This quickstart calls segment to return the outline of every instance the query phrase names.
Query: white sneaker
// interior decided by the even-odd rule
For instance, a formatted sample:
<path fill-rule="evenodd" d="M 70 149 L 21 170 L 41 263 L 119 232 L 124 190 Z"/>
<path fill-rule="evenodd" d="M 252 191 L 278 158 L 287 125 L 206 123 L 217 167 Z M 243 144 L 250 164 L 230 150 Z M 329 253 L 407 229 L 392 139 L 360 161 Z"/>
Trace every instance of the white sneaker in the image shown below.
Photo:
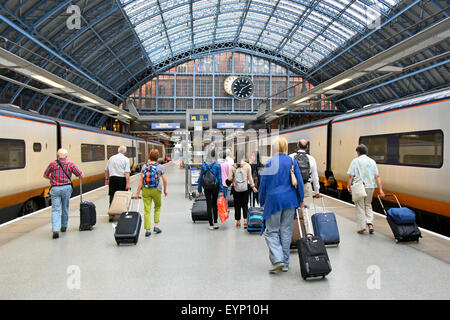
<path fill-rule="evenodd" d="M 217 223 L 214 223 L 214 227 L 212 228 L 216 229 L 219 229 L 219 227 Z"/>
<path fill-rule="evenodd" d="M 214 230 L 214 226 L 209 226 L 209 230 Z"/>

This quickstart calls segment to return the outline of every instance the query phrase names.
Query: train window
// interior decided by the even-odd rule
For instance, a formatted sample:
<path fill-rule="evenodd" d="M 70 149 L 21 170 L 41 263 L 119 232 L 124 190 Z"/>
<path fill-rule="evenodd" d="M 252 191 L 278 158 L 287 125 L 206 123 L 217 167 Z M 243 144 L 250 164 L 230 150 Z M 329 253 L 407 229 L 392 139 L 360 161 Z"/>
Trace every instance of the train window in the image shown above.
<path fill-rule="evenodd" d="M 0 150 L 3 150 L 0 153 L 0 170 L 20 169 L 25 167 L 25 144 L 24 140 L 0 139 Z"/>
<path fill-rule="evenodd" d="M 42 148 L 41 143 L 34 143 L 33 146 L 33 151 L 36 152 L 41 152 Z"/>
<path fill-rule="evenodd" d="M 139 147 L 139 155 L 138 159 L 139 163 L 142 163 L 146 161 L 145 148 L 145 144 L 143 143 L 138 143 Z"/>
<path fill-rule="evenodd" d="M 100 161 L 105 160 L 105 146 L 103 145 L 85 144 L 81 144 L 81 161 L 83 162 Z"/>
<path fill-rule="evenodd" d="M 374 160 L 378 163 L 382 163 L 387 162 L 388 148 L 388 136 L 367 136 L 365 137 L 360 137 L 359 143 L 368 146 L 368 156 Z"/>
<path fill-rule="evenodd" d="M 399 145 L 398 160 L 399 164 L 413 165 L 418 166 L 435 166 L 440 167 L 443 162 L 443 133 L 439 130 L 432 130 L 434 131 L 423 132 L 401 133 L 398 138 Z"/>
<path fill-rule="evenodd" d="M 289 143 L 288 146 L 288 154 L 296 153 L 297 151 L 297 143 Z"/>
<path fill-rule="evenodd" d="M 118 151 L 119 146 L 115 146 L 109 145 L 107 147 L 107 159 L 108 159 L 119 152 Z"/>
<path fill-rule="evenodd" d="M 127 156 L 129 158 L 134 158 L 136 155 L 136 147 L 127 147 L 126 157 Z"/>

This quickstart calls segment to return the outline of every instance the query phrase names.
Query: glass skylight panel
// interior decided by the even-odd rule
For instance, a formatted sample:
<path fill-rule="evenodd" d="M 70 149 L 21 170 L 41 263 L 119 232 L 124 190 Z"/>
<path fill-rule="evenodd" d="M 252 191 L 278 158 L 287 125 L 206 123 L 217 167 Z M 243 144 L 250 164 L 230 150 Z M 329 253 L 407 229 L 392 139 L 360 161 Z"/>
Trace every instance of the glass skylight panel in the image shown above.
<path fill-rule="evenodd" d="M 254 0 L 250 1 L 228 0 L 154 0 L 120 0 L 122 4 L 129 3 L 124 9 L 149 55 L 151 60 L 169 58 L 170 52 L 167 41 L 171 41 L 172 50 L 179 53 L 192 47 L 191 13 L 190 4 L 192 3 L 194 22 L 193 28 L 195 45 L 201 45 L 214 41 L 231 42 L 238 36 L 238 42 L 248 43 L 283 53 L 288 57 L 294 59 L 308 67 L 313 66 L 336 50 L 358 33 L 365 32 L 370 24 L 382 15 L 386 15 L 399 0 L 384 0 L 384 3 L 376 0 L 322 0 L 311 10 L 314 0 L 298 0 L 294 1 L 282 0 Z M 297 33 L 279 48 L 280 44 L 295 27 Z M 300 28 L 295 23 L 308 10 Z M 243 13 L 250 2 L 249 10 L 242 21 Z M 161 18 L 160 6 L 163 13 L 164 25 Z M 240 22 L 244 23 L 238 35 Z M 350 7 L 342 11 L 350 3 Z M 219 12 L 217 5 L 220 4 Z M 214 27 L 216 31 L 214 38 Z"/>
<path fill-rule="evenodd" d="M 288 10 L 294 12 L 298 13 L 299 15 L 307 8 L 303 5 L 292 1 L 281 0 L 279 4 L 278 5 L 279 8 L 283 9 L 283 8 Z M 311 3 L 312 5 L 312 2 Z"/>

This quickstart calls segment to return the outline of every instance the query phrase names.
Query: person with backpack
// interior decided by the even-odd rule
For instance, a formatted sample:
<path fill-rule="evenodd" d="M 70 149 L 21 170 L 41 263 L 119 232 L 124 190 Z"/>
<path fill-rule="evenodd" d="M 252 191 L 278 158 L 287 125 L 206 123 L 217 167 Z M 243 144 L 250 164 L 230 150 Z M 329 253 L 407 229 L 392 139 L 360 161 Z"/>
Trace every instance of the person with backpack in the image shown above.
<path fill-rule="evenodd" d="M 138 187 L 134 198 L 137 200 L 142 189 L 142 197 L 144 204 L 144 227 L 146 231 L 145 236 L 148 237 L 151 235 L 151 214 L 152 200 L 154 203 L 154 233 L 161 233 L 162 231 L 159 227 L 161 207 L 161 201 L 162 191 L 167 198 L 167 179 L 164 166 L 158 163 L 159 153 L 157 149 L 150 150 L 149 160 L 142 168 Z"/>
<path fill-rule="evenodd" d="M 252 176 L 256 189 L 259 189 L 259 186 L 261 178 L 261 174 L 264 169 L 264 165 L 260 162 L 260 158 L 259 151 L 253 151 L 252 154 L 250 161 L 251 170 L 252 172 Z M 251 204 L 251 205 L 255 206 L 257 201 L 259 204 L 258 198 L 258 194 L 254 192 L 251 190 L 250 198 Z"/>
<path fill-rule="evenodd" d="M 298 151 L 290 155 L 291 158 L 295 159 L 297 163 L 301 173 L 304 186 L 304 198 L 305 206 L 302 210 L 303 216 L 305 217 L 305 211 L 310 210 L 313 205 L 313 197 L 320 198 L 320 192 L 319 194 L 320 186 L 317 167 L 315 158 L 308 154 L 307 152 L 309 148 L 309 141 L 303 139 L 298 142 Z M 313 234 L 313 229 L 310 223 L 310 219 L 306 217 L 304 220 L 306 232 Z M 310 211 L 307 212 L 307 217 L 311 217 Z"/>
<path fill-rule="evenodd" d="M 240 219 L 241 221 L 241 209 L 244 220 L 244 229 L 247 225 L 248 199 L 249 201 L 249 184 L 254 193 L 258 192 L 253 180 L 251 167 L 244 159 L 244 155 L 243 151 L 239 151 L 236 163 L 232 166 L 230 174 L 229 179 L 232 183 L 234 190 L 234 197 L 236 228 L 241 226 Z"/>
<path fill-rule="evenodd" d="M 225 188 L 222 183 L 222 169 L 220 164 L 216 162 L 216 154 L 214 149 L 211 149 L 211 151 L 207 152 L 207 157 L 206 161 L 202 165 L 200 175 L 198 182 L 198 191 L 201 195 L 203 189 L 205 194 L 207 205 L 207 212 L 210 230 L 218 229 L 218 207 L 217 202 L 218 198 L 226 192 Z"/>

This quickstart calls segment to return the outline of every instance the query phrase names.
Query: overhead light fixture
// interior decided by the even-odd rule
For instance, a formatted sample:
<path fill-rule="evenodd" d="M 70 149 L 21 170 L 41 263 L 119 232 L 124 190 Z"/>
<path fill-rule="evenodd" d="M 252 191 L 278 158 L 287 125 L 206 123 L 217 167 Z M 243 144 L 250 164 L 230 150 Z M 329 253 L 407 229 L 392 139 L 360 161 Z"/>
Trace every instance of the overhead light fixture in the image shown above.
<path fill-rule="evenodd" d="M 0 65 L 2 65 L 8 67 L 13 67 L 17 65 L 13 63 L 8 60 L 5 59 L 0 57 Z"/>
<path fill-rule="evenodd" d="M 293 104 L 296 104 L 301 103 L 311 98 L 309 97 L 311 96 L 307 96 L 305 97 L 293 102 Z"/>
<path fill-rule="evenodd" d="M 338 87 L 352 80 L 352 78 L 345 78 L 331 85 L 324 88 L 323 90 L 325 91 L 330 90 L 334 88 Z"/>
<path fill-rule="evenodd" d="M 61 89 L 66 88 L 66 87 L 60 84 L 45 77 L 40 75 L 32 74 L 31 77 L 39 81 L 51 86 L 55 88 Z"/>
<path fill-rule="evenodd" d="M 105 108 L 110 111 L 116 113 L 120 113 L 118 111 L 112 108 L 108 107 Z"/>
<path fill-rule="evenodd" d="M 126 118 L 131 119 L 131 117 L 125 114 L 122 114 L 122 116 Z"/>
<path fill-rule="evenodd" d="M 91 98 L 81 94 L 77 94 L 78 97 L 86 101 L 90 102 L 94 104 L 100 105 L 101 103 Z M 113 110 L 116 112 L 117 112 L 116 110 L 112 109 Z"/>
<path fill-rule="evenodd" d="M 12 71 L 20 73 L 29 77 L 31 77 L 33 74 L 33 72 L 27 69 L 23 68 L 16 68 Z"/>
<path fill-rule="evenodd" d="M 280 112 L 285 110 L 287 108 L 284 107 L 276 110 L 274 111 L 276 112 Z"/>

